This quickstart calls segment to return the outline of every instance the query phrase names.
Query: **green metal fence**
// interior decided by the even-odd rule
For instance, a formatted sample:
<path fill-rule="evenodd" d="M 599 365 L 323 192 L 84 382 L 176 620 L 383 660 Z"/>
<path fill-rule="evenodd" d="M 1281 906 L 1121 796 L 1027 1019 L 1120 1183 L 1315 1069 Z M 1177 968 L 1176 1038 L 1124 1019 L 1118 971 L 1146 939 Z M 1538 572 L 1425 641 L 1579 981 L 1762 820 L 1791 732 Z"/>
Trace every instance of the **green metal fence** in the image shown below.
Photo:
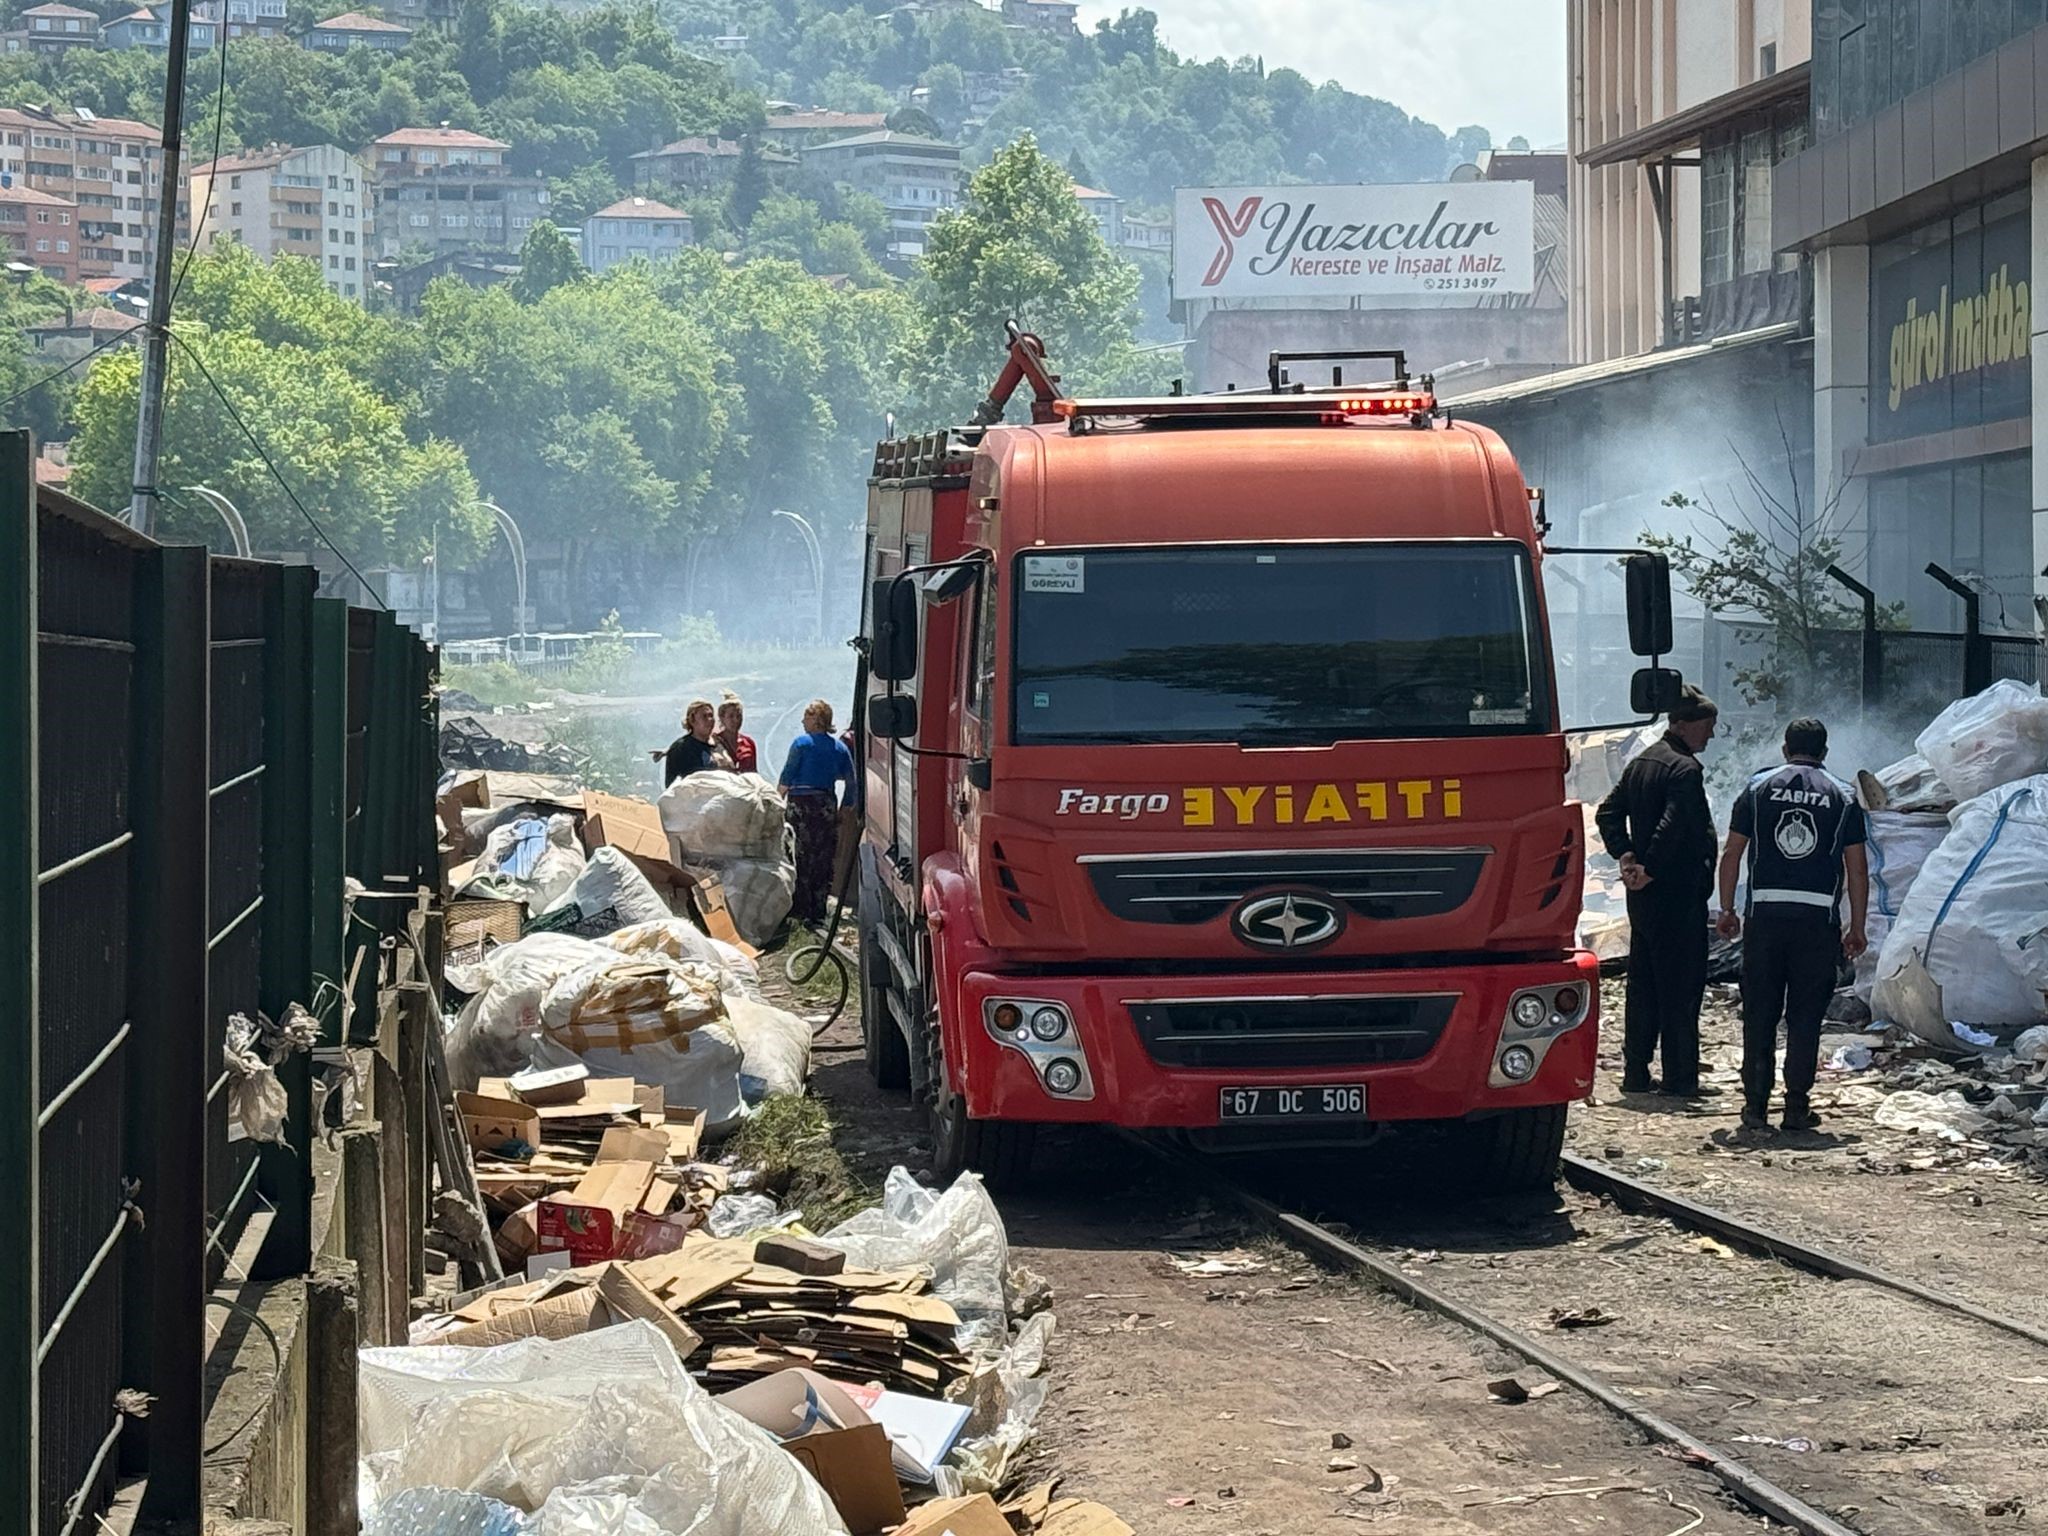
<path fill-rule="evenodd" d="M 28 435 L 0 432 L 0 1002 L 0 1143 L 15 1195 L 14 1237 L 0 1252 L 0 1531 L 56 1536 L 91 1529 L 118 1477 L 145 1477 L 144 1515 L 189 1523 L 200 1509 L 206 1295 L 238 1250 L 254 1280 L 303 1273 L 312 1263 L 312 1071 L 303 1054 L 279 1068 L 289 1096 L 283 1144 L 238 1139 L 222 1045 L 229 1016 L 312 1006 L 331 1044 L 340 1042 L 351 975 L 363 1020 L 373 1019 L 378 942 L 403 921 L 396 895 L 433 882 L 431 651 L 384 615 L 316 597 L 313 571 L 161 545 L 77 502 L 34 486 Z"/>

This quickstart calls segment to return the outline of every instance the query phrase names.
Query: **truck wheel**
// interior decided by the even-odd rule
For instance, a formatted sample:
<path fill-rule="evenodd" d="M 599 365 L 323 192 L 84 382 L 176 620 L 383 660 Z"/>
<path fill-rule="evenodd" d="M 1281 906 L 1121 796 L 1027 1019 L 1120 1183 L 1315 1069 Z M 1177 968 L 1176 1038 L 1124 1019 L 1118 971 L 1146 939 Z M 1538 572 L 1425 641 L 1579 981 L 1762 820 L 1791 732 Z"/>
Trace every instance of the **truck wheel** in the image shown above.
<path fill-rule="evenodd" d="M 993 1192 L 1008 1192 L 1022 1187 L 1029 1175 L 1037 1128 L 1033 1123 L 974 1119 L 967 1114 L 963 1098 L 944 1088 L 930 1110 L 930 1124 L 934 1146 L 932 1168 L 936 1182 L 948 1186 L 963 1171 L 977 1172 Z"/>
<path fill-rule="evenodd" d="M 886 1090 L 902 1090 L 909 1085 L 908 1045 L 888 1005 L 893 973 L 877 936 L 877 927 L 864 916 L 873 904 L 863 899 L 863 915 L 859 926 L 861 1023 L 865 1063 L 875 1085 Z"/>
<path fill-rule="evenodd" d="M 1541 1192 L 1554 1186 L 1566 1128 L 1568 1105 L 1558 1104 L 1514 1109 L 1478 1120 L 1458 1124 L 1450 1128 L 1459 1148 L 1461 1181 L 1476 1195 Z"/>
<path fill-rule="evenodd" d="M 875 1084 L 884 1090 L 899 1091 L 908 1088 L 910 1081 L 909 1047 L 888 1003 L 891 989 L 888 985 L 890 969 L 877 944 L 864 942 L 861 954 L 861 1023 L 866 1067 Z"/>

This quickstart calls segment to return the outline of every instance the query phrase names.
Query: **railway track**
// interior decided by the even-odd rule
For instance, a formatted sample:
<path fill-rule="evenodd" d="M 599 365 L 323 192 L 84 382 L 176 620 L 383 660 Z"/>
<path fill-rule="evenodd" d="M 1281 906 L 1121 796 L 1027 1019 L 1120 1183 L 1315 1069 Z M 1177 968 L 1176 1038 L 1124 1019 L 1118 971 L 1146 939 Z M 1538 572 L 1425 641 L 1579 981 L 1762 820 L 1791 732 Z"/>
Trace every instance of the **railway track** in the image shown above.
<path fill-rule="evenodd" d="M 1863 1536 L 1877 1526 L 1857 1525 L 1785 1487 L 1712 1439 L 1644 1406 L 1608 1376 L 1499 1317 L 1481 1303 L 1405 1269 L 1391 1257 L 1240 1183 L 1217 1181 L 1215 1165 L 1166 1152 L 1167 1159 L 1197 1176 L 1209 1194 L 1231 1203 L 1287 1241 L 1335 1267 L 1354 1271 L 1405 1303 L 1445 1319 L 1498 1345 L 1587 1397 L 1718 1480 L 1744 1506 L 1806 1536 Z M 1653 1217 L 1813 1275 L 1875 1286 L 1975 1326 L 2048 1350 L 2047 1330 L 1684 1197 L 1568 1153 L 1561 1173 L 1574 1188 L 1610 1199 L 1625 1210 Z"/>

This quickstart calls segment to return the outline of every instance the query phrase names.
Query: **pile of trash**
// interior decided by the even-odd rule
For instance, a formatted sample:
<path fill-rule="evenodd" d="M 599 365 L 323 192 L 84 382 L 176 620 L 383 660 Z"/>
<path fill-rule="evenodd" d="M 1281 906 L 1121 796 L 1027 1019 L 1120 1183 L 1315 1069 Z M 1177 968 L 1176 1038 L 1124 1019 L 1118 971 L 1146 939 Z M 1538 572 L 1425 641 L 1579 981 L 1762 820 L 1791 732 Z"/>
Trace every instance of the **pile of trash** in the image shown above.
<path fill-rule="evenodd" d="M 2048 702 L 2033 685 L 2004 680 L 1945 709 L 1915 740 L 1916 755 L 1858 779 L 1859 797 L 1869 813 L 1873 896 L 1870 939 L 1877 959 L 1861 969 L 1856 985 L 1878 1021 L 1897 1025 L 1921 1041 L 1948 1051 L 1982 1051 L 2048 1022 Z"/>
<path fill-rule="evenodd" d="M 2000 1045 L 1985 1036 L 1975 1042 L 1973 1055 L 1944 1054 L 1895 1026 L 1876 1036 L 1823 1036 L 1823 1058 L 1830 1077 L 1840 1077 L 1833 1108 L 1868 1113 L 1876 1127 L 1898 1134 L 1900 1143 L 1888 1150 L 1866 1137 L 1862 1163 L 1882 1171 L 1967 1164 L 1988 1169 L 2027 1164 L 2048 1172 L 2048 1024 L 2022 1031 L 2009 1045 Z"/>
<path fill-rule="evenodd" d="M 415 1323 L 408 1346 L 362 1351 L 359 1399 L 363 1530 L 371 1536 L 597 1536 L 810 1536 L 882 1532 L 1006 1536 L 1016 1529 L 990 1495 L 1006 1487 L 1047 1394 L 1043 1357 L 1054 1325 L 1039 1282 L 1011 1265 L 1002 1220 L 974 1175 L 941 1192 L 921 1188 L 900 1167 L 890 1174 L 883 1204 L 821 1235 L 804 1232 L 795 1216 L 736 1209 L 718 1237 L 719 1213 L 666 1254 L 581 1265 L 457 1298 Z M 1026 1530 L 1084 1529 L 1097 1536 L 1130 1532 L 1113 1514 L 1037 1490 L 1012 1506 Z"/>
<path fill-rule="evenodd" d="M 497 736 L 473 718 L 459 717 L 446 720 L 439 735 L 439 756 L 445 769 L 479 769 L 576 775 L 588 770 L 589 761 L 569 747 L 555 743 L 535 748 Z M 465 695 L 443 694 L 440 701 L 444 710 L 476 704 Z"/>

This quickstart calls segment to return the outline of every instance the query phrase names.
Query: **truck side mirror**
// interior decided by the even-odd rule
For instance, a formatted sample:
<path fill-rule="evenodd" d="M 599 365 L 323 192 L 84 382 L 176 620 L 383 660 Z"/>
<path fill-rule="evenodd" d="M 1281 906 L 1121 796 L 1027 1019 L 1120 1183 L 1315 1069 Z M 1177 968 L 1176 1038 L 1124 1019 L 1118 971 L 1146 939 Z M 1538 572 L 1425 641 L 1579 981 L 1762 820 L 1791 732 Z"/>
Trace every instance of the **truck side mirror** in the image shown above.
<path fill-rule="evenodd" d="M 1675 669 L 1663 667 L 1640 668 L 1632 674 L 1630 689 L 1631 710 L 1638 715 L 1650 716 L 1667 714 L 1682 701 L 1684 685 L 1682 675 Z"/>
<path fill-rule="evenodd" d="M 1670 654 L 1674 648 L 1671 589 L 1668 557 L 1660 553 L 1638 553 L 1628 556 L 1625 566 L 1627 612 L 1631 650 L 1638 656 L 1655 657 Z"/>
<path fill-rule="evenodd" d="M 992 760 L 985 757 L 971 757 L 967 760 L 964 772 L 967 782 L 977 791 L 988 792 L 993 786 Z"/>
<path fill-rule="evenodd" d="M 874 582 L 870 608 L 874 625 L 869 661 L 871 676 L 887 682 L 905 681 L 917 675 L 919 596 L 916 581 L 888 578 Z"/>
<path fill-rule="evenodd" d="M 914 736 L 917 730 L 917 703 L 914 696 L 906 694 L 874 695 L 868 701 L 868 733 L 877 739 L 898 740 Z"/>

